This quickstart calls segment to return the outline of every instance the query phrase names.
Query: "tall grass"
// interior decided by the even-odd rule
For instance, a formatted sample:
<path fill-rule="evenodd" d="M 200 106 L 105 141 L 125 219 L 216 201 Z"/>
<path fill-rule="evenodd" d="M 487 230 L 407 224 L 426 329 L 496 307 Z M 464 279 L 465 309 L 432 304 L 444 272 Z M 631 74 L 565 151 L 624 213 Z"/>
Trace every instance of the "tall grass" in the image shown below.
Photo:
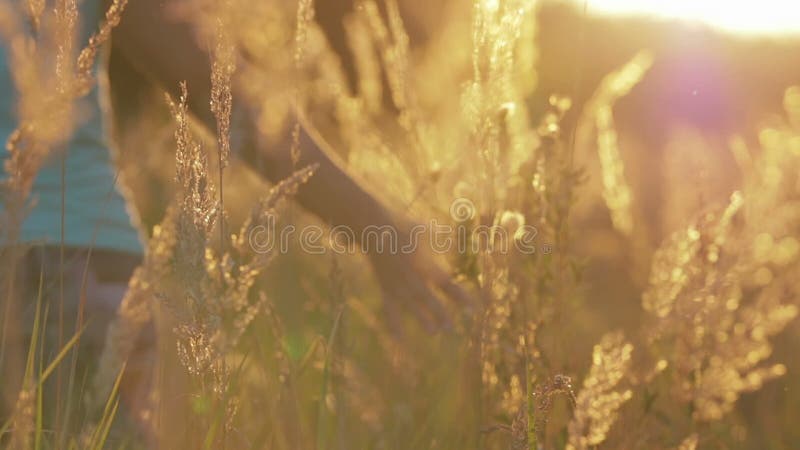
<path fill-rule="evenodd" d="M 167 213 L 153 226 L 142 265 L 133 273 L 91 380 L 69 380 L 80 402 L 65 402 L 69 426 L 50 428 L 45 411 L 63 406 L 42 387 L 79 343 L 80 332 L 63 340 L 54 358 L 42 351 L 41 299 L 17 297 L 15 267 L 25 251 L 17 236 L 37 170 L 71 135 L 74 102 L 88 91 L 94 57 L 123 12 L 125 1 L 114 2 L 90 45 L 81 52 L 52 42 L 71 42 L 77 16 L 74 2 L 61 0 L 54 9 L 32 0 L 19 9 L 0 2 L 0 32 L 9 48 L 20 98 L 18 129 L 8 141 L 4 212 L 2 374 L 18 372 L 19 385 L 0 432 L 0 445 L 10 448 L 90 448 L 449 449 L 640 449 L 757 448 L 791 448 L 790 411 L 766 410 L 779 435 L 763 437 L 744 420 L 762 388 L 782 378 L 786 390 L 796 386 L 791 370 L 798 365 L 772 357 L 796 334 L 799 245 L 800 88 L 787 89 L 782 118 L 761 129 L 758 149 L 736 137 L 730 142 L 743 181 L 725 204 L 708 205 L 665 236 L 655 252 L 638 245 L 656 235 L 643 218 L 645 206 L 630 180 L 623 140 L 614 120 L 615 105 L 639 84 L 658 55 L 644 51 L 602 81 L 587 102 L 578 102 L 574 92 L 537 94 L 536 7 L 526 0 L 475 1 L 469 9 L 452 5 L 434 40 L 417 50 L 404 22 L 404 2 L 360 0 L 344 23 L 352 58 L 351 76 L 315 21 L 312 2 L 191 1 L 185 11 L 210 49 L 214 137 L 199 133 L 189 117 L 187 87 L 182 83 L 179 98 L 167 98 L 175 166 L 171 199 L 136 199 L 163 204 Z M 277 142 L 283 129 L 294 130 L 287 144 L 298 165 L 300 116 L 334 144 L 352 172 L 408 217 L 436 219 L 472 239 L 464 251 L 444 255 L 453 279 L 473 292 L 477 306 L 447 305 L 453 329 L 430 335 L 409 321 L 398 334 L 380 316 L 380 293 L 359 255 L 327 258 L 302 253 L 294 241 L 288 255 L 256 252 L 249 237 L 272 218 L 299 225 L 317 222 L 302 214 L 281 214 L 284 205 L 314 175 L 316 167 L 295 167 L 296 173 L 267 190 L 249 189 L 247 202 L 226 193 L 240 188 L 235 110 L 240 107 L 255 117 L 260 140 Z M 593 313 L 608 298 L 585 281 L 585 270 L 598 262 L 580 258 L 575 236 L 595 226 L 573 214 L 578 202 L 601 199 L 605 231 L 630 242 L 628 260 L 649 265 L 649 275 L 621 312 Z M 137 358 L 136 343 L 151 325 L 156 330 L 155 361 L 145 367 L 148 391 L 132 406 L 122 393 Z M 16 313 L 27 302 L 38 302 L 26 363 L 19 359 Z M 534 253 L 504 253 L 494 237 L 497 230 L 537 245 Z M 608 326 L 608 315 L 635 312 L 641 323 L 624 329 Z M 23 19 L 40 31 L 35 42 L 21 36 Z M 455 199 L 470 201 L 467 214 L 450 214 Z M 51 61 L 39 53 L 55 50 L 55 64 Z"/>

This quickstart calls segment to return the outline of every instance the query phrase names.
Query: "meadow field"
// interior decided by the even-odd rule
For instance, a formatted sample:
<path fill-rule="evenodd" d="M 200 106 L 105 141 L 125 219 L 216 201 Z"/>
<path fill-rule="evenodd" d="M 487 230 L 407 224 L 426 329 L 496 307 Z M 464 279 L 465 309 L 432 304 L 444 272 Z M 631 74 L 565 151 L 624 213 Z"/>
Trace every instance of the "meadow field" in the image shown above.
<path fill-rule="evenodd" d="M 112 0 L 93 40 L 83 49 L 64 45 L 79 17 L 73 0 L 0 0 L 0 43 L 8 49 L 18 90 L 18 128 L 8 139 L 2 186 L 0 273 L 0 447 L 12 449 L 539 450 L 800 450 L 800 149 L 800 21 L 771 22 L 755 12 L 734 17 L 722 2 L 697 17 L 602 12 L 603 1 L 458 0 L 180 0 L 173 14 L 190 25 L 209 55 L 213 130 L 192 114 L 193 85 L 181 83 L 165 92 L 114 46 L 114 28 L 135 0 Z M 27 211 L 37 198 L 30 186 L 41 166 L 61 154 L 80 118 L 82 98 L 97 84 L 108 91 L 117 178 L 145 242 L 145 253 L 112 320 L 102 324 L 97 352 L 88 352 L 90 324 L 58 318 L 58 300 L 41 294 L 60 274 L 41 274 L 39 288 L 20 293 L 18 275 L 35 245 L 19 239 Z M 349 228 L 304 209 L 303 205 L 336 206 L 330 217 L 357 217 L 364 206 L 349 198 L 308 199 L 304 191 L 321 170 L 306 154 L 308 143 L 322 144 L 351 177 L 390 210 L 390 221 Z M 288 178 L 267 182 L 271 160 L 255 148 L 284 148 L 293 156 Z M 765 1 L 776 17 L 797 15 L 791 2 Z M 96 58 L 108 62 L 108 79 L 90 74 Z M 38 24 L 35 37 L 20 37 L 28 23 Z"/>

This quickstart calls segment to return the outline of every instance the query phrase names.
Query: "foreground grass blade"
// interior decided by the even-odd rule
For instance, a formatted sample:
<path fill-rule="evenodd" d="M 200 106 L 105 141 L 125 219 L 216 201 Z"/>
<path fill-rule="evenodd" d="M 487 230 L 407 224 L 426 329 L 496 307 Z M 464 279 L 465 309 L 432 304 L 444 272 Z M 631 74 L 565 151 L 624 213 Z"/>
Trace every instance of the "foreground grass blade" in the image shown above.
<path fill-rule="evenodd" d="M 102 417 L 92 435 L 90 449 L 102 449 L 108 436 L 109 431 L 117 412 L 119 403 L 118 392 L 127 364 L 127 360 L 123 364 L 118 374 L 112 389 L 107 400 Z"/>

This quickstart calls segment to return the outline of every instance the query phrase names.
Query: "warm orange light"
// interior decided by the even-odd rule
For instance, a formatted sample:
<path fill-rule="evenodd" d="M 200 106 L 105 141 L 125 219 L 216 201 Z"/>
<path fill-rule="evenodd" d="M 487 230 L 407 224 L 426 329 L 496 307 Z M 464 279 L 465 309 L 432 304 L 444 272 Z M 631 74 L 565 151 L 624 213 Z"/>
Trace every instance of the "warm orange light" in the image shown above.
<path fill-rule="evenodd" d="M 639 14 L 704 23 L 715 27 L 737 32 L 753 34 L 800 34 L 800 1 L 796 0 L 631 0 L 588 0 L 588 12 L 600 14 L 623 15 L 634 15 Z M 575 0 L 578 4 L 583 5 L 585 0 Z"/>

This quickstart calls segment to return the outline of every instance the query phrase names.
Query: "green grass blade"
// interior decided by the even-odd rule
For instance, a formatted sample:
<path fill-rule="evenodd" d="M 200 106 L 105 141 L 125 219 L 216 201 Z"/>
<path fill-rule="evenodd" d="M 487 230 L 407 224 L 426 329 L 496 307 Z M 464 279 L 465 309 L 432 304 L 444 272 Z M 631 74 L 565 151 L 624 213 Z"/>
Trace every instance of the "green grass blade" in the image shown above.
<path fill-rule="evenodd" d="M 326 346 L 326 355 L 323 370 L 323 377 L 320 397 L 317 414 L 317 450 L 325 450 L 326 436 L 324 426 L 324 420 L 325 400 L 327 396 L 327 389 L 330 373 L 330 367 L 333 355 L 333 344 L 336 338 L 339 326 L 344 310 L 344 305 L 338 309 Z"/>
<path fill-rule="evenodd" d="M 117 411 L 119 402 L 118 395 L 120 385 L 127 365 L 127 360 L 122 366 L 107 400 L 102 417 L 98 425 L 93 432 L 89 448 L 94 449 L 98 448 L 102 449 Z"/>
<path fill-rule="evenodd" d="M 78 341 L 81 335 L 86 328 L 85 324 L 81 329 L 76 332 L 71 339 L 67 342 L 53 361 L 52 361 L 41 375 L 40 378 L 40 384 L 44 382 L 55 370 L 72 348 Z"/>

